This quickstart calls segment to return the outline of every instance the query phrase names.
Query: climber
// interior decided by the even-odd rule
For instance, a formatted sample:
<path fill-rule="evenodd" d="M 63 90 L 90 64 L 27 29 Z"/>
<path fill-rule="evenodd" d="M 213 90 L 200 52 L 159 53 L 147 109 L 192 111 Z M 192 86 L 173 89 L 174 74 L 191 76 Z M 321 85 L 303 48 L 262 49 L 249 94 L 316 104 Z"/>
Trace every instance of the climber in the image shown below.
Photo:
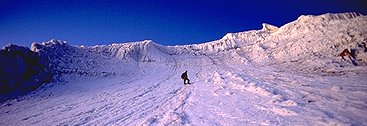
<path fill-rule="evenodd" d="M 351 58 L 352 54 L 348 49 L 345 49 L 338 55 L 341 56 L 343 60 L 345 60 L 344 56 L 345 56 L 352 60 Z"/>
<path fill-rule="evenodd" d="M 364 50 L 364 52 L 367 52 L 367 46 L 365 42 L 364 43 L 363 41 L 361 46 Z"/>
<path fill-rule="evenodd" d="M 345 49 L 338 55 L 342 57 L 342 60 L 347 60 L 343 57 L 345 56 L 348 57 L 353 64 L 353 65 L 358 66 L 357 62 L 356 61 L 356 53 L 355 55 L 356 52 L 357 51 L 352 49 L 351 51 L 353 52 L 351 52 L 347 49 Z"/>
<path fill-rule="evenodd" d="M 185 86 L 187 84 L 190 84 L 190 80 L 188 79 L 187 70 L 185 70 L 185 71 L 181 76 L 181 77 L 184 81 Z M 187 79 L 187 83 L 186 82 Z"/>

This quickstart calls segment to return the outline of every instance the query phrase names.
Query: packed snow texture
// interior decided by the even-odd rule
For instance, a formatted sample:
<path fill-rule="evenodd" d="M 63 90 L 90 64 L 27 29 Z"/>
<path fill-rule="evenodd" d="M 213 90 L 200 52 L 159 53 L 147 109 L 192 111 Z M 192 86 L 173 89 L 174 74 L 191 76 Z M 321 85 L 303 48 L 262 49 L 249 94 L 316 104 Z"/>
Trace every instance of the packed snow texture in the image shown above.
<path fill-rule="evenodd" d="M 367 40 L 367 17 L 356 13 L 341 13 L 315 16 L 310 15 L 304 16 L 279 28 L 269 24 L 263 24 L 263 29 L 227 34 L 221 39 L 201 44 L 177 46 L 164 46 L 157 44 L 150 40 L 136 42 L 106 45 L 88 46 L 72 46 L 63 41 L 57 40 L 32 44 L 32 51 L 36 52 L 45 60 L 49 61 L 47 65 L 54 75 L 55 82 L 49 83 L 22 97 L 4 102 L 0 107 L 0 125 L 175 125 L 367 125 L 367 74 L 367 50 L 365 44 Z M 187 69 L 192 84 L 184 85 L 179 75 Z M 339 55 L 345 48 L 353 54 L 343 60 Z"/>

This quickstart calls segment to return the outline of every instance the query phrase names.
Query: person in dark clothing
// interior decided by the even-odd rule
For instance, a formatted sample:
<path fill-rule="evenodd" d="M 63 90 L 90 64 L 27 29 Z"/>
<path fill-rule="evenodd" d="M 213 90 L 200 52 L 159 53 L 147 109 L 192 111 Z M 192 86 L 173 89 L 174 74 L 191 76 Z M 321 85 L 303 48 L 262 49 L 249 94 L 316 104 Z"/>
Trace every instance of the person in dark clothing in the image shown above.
<path fill-rule="evenodd" d="M 367 46 L 365 42 L 363 42 L 362 45 L 363 49 L 364 47 L 364 52 L 367 52 Z"/>
<path fill-rule="evenodd" d="M 187 84 L 190 84 L 190 80 L 188 79 L 187 70 L 181 75 L 181 77 L 184 81 L 185 86 Z M 187 83 L 186 82 L 187 79 Z"/>

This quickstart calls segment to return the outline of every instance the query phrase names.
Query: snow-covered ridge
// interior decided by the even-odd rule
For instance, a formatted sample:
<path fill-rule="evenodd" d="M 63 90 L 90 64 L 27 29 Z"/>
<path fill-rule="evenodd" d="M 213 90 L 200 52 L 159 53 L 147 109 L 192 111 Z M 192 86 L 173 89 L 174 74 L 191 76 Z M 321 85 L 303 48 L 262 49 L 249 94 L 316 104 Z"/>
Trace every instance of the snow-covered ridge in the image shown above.
<path fill-rule="evenodd" d="M 75 74 L 85 76 L 106 76 L 122 74 L 134 71 L 128 66 L 133 66 L 139 62 L 155 62 L 168 63 L 172 62 L 172 56 L 179 55 L 218 55 L 224 52 L 231 52 L 234 59 L 240 59 L 245 62 L 261 66 L 273 66 L 280 68 L 279 66 L 287 66 L 287 70 L 309 73 L 339 73 L 342 71 L 349 71 L 344 68 L 354 68 L 356 65 L 361 66 L 367 66 L 367 56 L 362 45 L 367 41 L 367 17 L 363 15 L 351 12 L 353 13 L 327 14 L 316 16 L 309 15 L 305 16 L 301 16 L 296 20 L 278 28 L 279 27 L 264 23 L 262 30 L 253 30 L 235 33 L 229 33 L 219 40 L 198 44 L 175 46 L 165 46 L 157 44 L 150 40 L 126 43 L 118 43 L 109 45 L 89 46 L 73 46 L 64 41 L 54 39 L 47 42 L 37 43 L 32 43 L 31 50 L 39 55 L 40 60 L 45 66 L 47 70 L 53 74 L 55 79 L 68 74 Z M 346 48 L 354 53 L 353 62 L 349 59 L 343 60 L 337 55 Z M 123 65 L 113 65 L 115 64 L 125 64 Z"/>
<path fill-rule="evenodd" d="M 14 78 L 6 80 L 12 82 L 24 74 L 24 68 L 31 73 L 32 77 L 21 77 L 25 82 L 22 86 L 32 86 L 29 80 L 38 81 L 34 84 L 42 84 L 42 73 L 51 73 L 56 81 L 46 84 L 26 95 L 0 104 L 0 125 L 157 125 L 367 125 L 366 114 L 367 76 L 366 15 L 337 14 L 314 16 L 307 16 L 301 20 L 296 20 L 278 28 L 269 24 L 264 23 L 262 29 L 235 33 L 228 33 L 221 39 L 205 43 L 179 46 L 165 46 L 157 44 L 150 40 L 135 42 L 93 46 L 74 46 L 60 40 L 52 40 L 41 43 L 33 43 L 31 49 L 14 45 L 7 47 L 0 51 L 0 85 L 3 90 L 3 75 Z M 183 86 L 180 74 L 187 69 L 191 84 Z M 340 52 L 345 52 L 345 59 L 339 56 Z M 8 71 L 17 71 L 9 75 Z M 37 67 L 40 63 L 44 67 Z"/>
<path fill-rule="evenodd" d="M 157 61 L 164 62 L 169 60 L 170 55 L 190 54 L 201 55 L 215 54 L 222 51 L 234 50 L 253 63 L 261 65 L 288 64 L 308 64 L 311 62 L 321 65 L 319 68 L 308 68 L 313 66 L 308 66 L 301 69 L 318 69 L 321 67 L 324 71 L 330 68 L 345 66 L 353 63 L 346 61 L 341 61 L 337 55 L 344 49 L 352 49 L 357 50 L 358 45 L 367 40 L 367 17 L 357 13 L 352 12 L 350 13 L 330 14 L 330 13 L 317 16 L 309 15 L 301 16 L 296 20 L 285 25 L 279 28 L 269 24 L 264 23 L 262 30 L 254 30 L 236 33 L 228 33 L 221 39 L 210 42 L 199 44 L 176 46 L 164 46 L 157 44 L 150 40 L 135 42 L 95 46 L 69 46 L 63 41 L 52 40 L 45 43 L 32 45 L 32 50 L 39 51 L 38 46 L 43 44 L 42 48 L 49 48 L 52 50 L 64 52 L 60 56 L 56 56 L 55 60 L 65 58 L 72 61 L 74 52 L 89 52 L 83 54 L 85 58 L 90 57 L 116 58 L 122 60 L 129 60 L 141 62 L 152 62 Z M 363 53 L 358 53 L 357 60 L 359 65 L 363 66 L 367 64 Z M 54 61 L 52 57 L 50 61 Z"/>
<path fill-rule="evenodd" d="M 102 66 L 109 64 L 114 61 L 111 61 L 112 57 L 109 57 L 94 51 L 90 49 L 76 46 L 72 46 L 68 44 L 64 41 L 53 39 L 47 42 L 37 43 L 33 43 L 31 49 L 39 54 L 43 61 L 47 63 L 49 68 L 53 73 L 54 75 L 59 76 L 63 74 L 73 74 L 84 75 L 99 76 L 103 76 L 117 74 L 110 69 L 105 69 L 107 68 Z"/>
<path fill-rule="evenodd" d="M 221 39 L 214 41 L 201 44 L 186 45 L 180 46 L 162 46 L 150 40 L 135 42 L 96 46 L 74 46 L 68 45 L 65 41 L 55 40 L 51 40 L 47 42 L 32 44 L 31 50 L 40 54 L 41 58 L 48 62 L 48 66 L 52 69 L 55 74 L 75 73 L 87 75 L 98 75 L 101 73 L 108 75 L 118 74 L 119 70 L 105 69 L 107 64 L 119 62 L 163 62 L 170 61 L 170 55 L 190 54 L 195 55 L 206 55 L 215 54 L 224 51 L 233 51 L 246 59 L 252 63 L 261 65 L 282 64 L 308 64 L 311 62 L 317 63 L 319 67 L 327 69 L 336 67 L 352 65 L 352 63 L 347 61 L 341 61 L 337 55 L 344 49 L 357 49 L 358 45 L 367 40 L 366 31 L 367 23 L 366 16 L 355 13 L 342 13 L 340 14 L 326 14 L 318 16 L 302 16 L 295 21 L 287 24 L 279 28 L 268 24 L 263 24 L 263 29 L 259 30 L 254 30 L 236 33 L 228 33 Z M 358 65 L 363 66 L 367 64 L 363 51 L 359 51 L 357 58 Z"/>

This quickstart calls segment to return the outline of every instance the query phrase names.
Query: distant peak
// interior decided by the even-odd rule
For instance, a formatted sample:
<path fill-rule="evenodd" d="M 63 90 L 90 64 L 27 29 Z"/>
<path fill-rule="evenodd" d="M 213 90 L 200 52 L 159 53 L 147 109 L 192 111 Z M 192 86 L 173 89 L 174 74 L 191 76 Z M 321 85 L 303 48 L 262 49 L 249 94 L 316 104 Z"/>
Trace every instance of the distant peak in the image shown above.
<path fill-rule="evenodd" d="M 142 42 L 150 43 L 154 43 L 153 40 L 145 40 Z"/>
<path fill-rule="evenodd" d="M 9 44 L 5 46 L 1 49 L 0 50 L 4 50 L 10 52 L 10 51 L 23 50 L 28 50 L 28 48 L 26 47 L 20 46 L 13 44 Z"/>
<path fill-rule="evenodd" d="M 61 40 L 52 39 L 46 42 L 39 43 L 35 42 L 32 43 L 31 48 L 32 51 L 37 52 L 43 48 L 45 46 L 61 46 L 59 45 L 63 46 L 68 44 L 66 43 L 68 42 Z"/>
<path fill-rule="evenodd" d="M 67 42 L 63 40 L 60 40 L 52 39 L 46 42 L 42 42 L 42 45 L 47 46 L 63 45 L 67 45 Z"/>
<path fill-rule="evenodd" d="M 65 44 L 66 42 L 66 41 L 54 39 L 52 39 L 48 41 L 48 43 L 61 44 Z"/>
<path fill-rule="evenodd" d="M 271 33 L 276 32 L 279 28 L 276 26 L 265 23 L 263 23 L 262 26 L 263 26 L 262 30 L 267 31 L 269 31 Z"/>
<path fill-rule="evenodd" d="M 227 33 L 226 35 L 221 38 L 223 39 L 233 39 L 235 37 L 234 33 Z"/>
<path fill-rule="evenodd" d="M 147 44 L 156 44 L 151 40 L 146 40 L 142 41 L 142 43 Z"/>

